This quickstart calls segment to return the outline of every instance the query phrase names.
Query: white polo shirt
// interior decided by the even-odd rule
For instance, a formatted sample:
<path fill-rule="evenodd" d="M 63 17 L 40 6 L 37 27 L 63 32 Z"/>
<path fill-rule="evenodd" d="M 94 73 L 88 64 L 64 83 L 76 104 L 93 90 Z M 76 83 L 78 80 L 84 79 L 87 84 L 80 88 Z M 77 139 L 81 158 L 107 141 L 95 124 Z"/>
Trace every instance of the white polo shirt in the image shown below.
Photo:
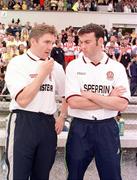
<path fill-rule="evenodd" d="M 129 99 L 130 97 L 130 92 L 128 80 L 125 70 L 124 66 L 118 62 L 109 58 L 108 57 L 104 52 L 103 60 L 102 58 L 101 62 L 97 65 L 95 65 L 91 63 L 89 59 L 83 56 L 81 56 L 77 59 L 69 63 L 66 69 L 66 82 L 65 95 L 66 99 L 68 99 L 72 96 L 78 95 L 79 97 L 81 94 L 81 90 L 86 91 L 91 91 L 99 94 L 104 96 L 108 96 L 114 87 L 121 86 L 125 87 L 127 91 L 122 95 L 124 98 Z M 87 119 L 91 119 L 91 121 L 95 117 L 100 120 L 108 118 L 114 117 L 117 115 L 117 111 L 107 109 L 91 110 L 71 109 L 69 106 L 68 112 L 70 116 L 77 117 Z"/>
<path fill-rule="evenodd" d="M 24 108 L 20 107 L 18 103 L 15 100 L 16 95 L 23 89 L 32 82 L 37 75 L 40 64 L 44 61 L 39 60 L 39 58 L 32 54 L 30 50 L 29 50 L 24 54 L 13 58 L 8 65 L 5 78 L 6 82 L 12 98 L 10 106 L 10 110 L 19 109 L 21 109 L 36 112 L 42 112 L 48 114 L 52 114 L 56 112 L 57 108 L 56 102 L 55 99 L 55 95 L 56 93 L 61 96 L 64 96 L 65 90 L 64 86 L 65 82 L 65 74 L 63 69 L 62 66 L 55 61 L 53 69 L 50 75 L 46 78 L 41 86 L 39 91 L 31 102 Z"/>

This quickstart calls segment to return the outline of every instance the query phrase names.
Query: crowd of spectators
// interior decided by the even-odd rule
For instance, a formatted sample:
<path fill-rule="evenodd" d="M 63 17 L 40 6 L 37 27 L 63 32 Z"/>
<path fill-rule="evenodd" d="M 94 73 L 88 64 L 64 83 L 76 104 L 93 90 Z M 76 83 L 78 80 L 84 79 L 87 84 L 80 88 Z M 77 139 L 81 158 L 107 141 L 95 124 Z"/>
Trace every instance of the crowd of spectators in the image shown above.
<path fill-rule="evenodd" d="M 127 32 L 123 33 L 122 29 L 118 29 L 113 28 L 109 31 L 102 25 L 104 29 L 104 33 L 105 33 L 103 50 L 107 53 L 109 57 L 123 64 L 132 83 L 131 94 L 134 95 L 137 88 L 137 34 L 134 29 L 132 33 Z M 16 20 L 12 19 L 11 23 L 7 25 L 0 23 L 0 77 L 5 77 L 3 76 L 6 70 L 7 65 L 11 59 L 15 56 L 21 55 L 22 54 L 28 50 L 29 46 L 29 33 L 31 30 L 32 26 L 30 22 L 26 22 L 26 24 L 22 25 L 19 19 Z M 61 30 L 61 31 L 58 35 L 57 39 L 54 45 L 53 44 L 53 49 L 51 53 L 51 56 L 65 68 L 69 62 L 76 58 L 77 57 L 82 53 L 79 46 L 78 40 L 77 29 L 76 29 L 71 26 Z M 37 26 L 36 22 L 33 26 Z M 2 91 L 2 89 L 0 93 L 4 92 Z"/>
<path fill-rule="evenodd" d="M 41 10 L 48 11 L 75 11 L 73 12 L 82 11 L 97 11 L 99 10 L 98 6 L 101 5 L 106 5 L 107 7 L 107 11 L 110 12 L 137 12 L 137 0 L 0 0 L 0 9 L 3 10 L 33 10 L 37 11 Z"/>

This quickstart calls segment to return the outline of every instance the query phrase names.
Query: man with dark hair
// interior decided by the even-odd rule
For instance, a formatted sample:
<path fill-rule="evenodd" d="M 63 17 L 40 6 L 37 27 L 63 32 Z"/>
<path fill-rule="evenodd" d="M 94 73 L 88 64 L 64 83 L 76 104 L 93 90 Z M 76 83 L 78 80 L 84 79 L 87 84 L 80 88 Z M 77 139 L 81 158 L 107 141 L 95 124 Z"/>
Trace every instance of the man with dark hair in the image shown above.
<path fill-rule="evenodd" d="M 56 31 L 54 26 L 44 25 L 38 25 L 32 29 L 30 35 L 30 48 L 27 52 L 22 55 L 14 57 L 8 65 L 6 74 L 5 78 L 12 100 L 10 106 L 11 113 L 10 118 L 8 124 L 7 141 L 6 146 L 6 152 L 8 171 L 7 179 L 12 180 L 48 180 L 50 170 L 54 162 L 56 152 L 57 140 L 57 136 L 62 130 L 64 125 L 64 121 L 66 110 L 66 104 L 64 100 L 61 109 L 61 113 L 55 121 L 53 114 L 56 112 L 57 108 L 55 96 L 56 93 L 63 97 L 64 95 L 64 91 L 65 75 L 62 66 L 55 61 L 49 56 L 54 42 L 56 37 Z"/>
<path fill-rule="evenodd" d="M 66 160 L 68 171 L 68 180 L 83 180 L 85 171 L 92 160 L 95 156 L 95 160 L 100 179 L 103 180 L 121 180 L 120 165 L 120 146 L 119 129 L 115 117 L 119 111 L 123 111 L 127 107 L 130 96 L 129 84 L 125 69 L 122 64 L 109 58 L 103 51 L 102 48 L 104 41 L 104 32 L 103 28 L 96 24 L 88 24 L 80 29 L 78 33 L 80 42 L 80 47 L 83 54 L 76 60 L 70 62 L 66 69 L 66 99 L 68 103 L 69 107 L 68 112 L 73 118 L 70 128 L 66 146 Z"/>

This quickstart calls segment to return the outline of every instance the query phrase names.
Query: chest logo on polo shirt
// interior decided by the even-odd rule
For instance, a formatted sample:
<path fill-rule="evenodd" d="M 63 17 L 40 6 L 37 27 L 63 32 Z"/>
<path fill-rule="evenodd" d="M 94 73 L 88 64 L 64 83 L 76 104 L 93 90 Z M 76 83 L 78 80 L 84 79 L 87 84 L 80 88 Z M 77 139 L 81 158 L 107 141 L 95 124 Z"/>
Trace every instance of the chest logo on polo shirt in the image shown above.
<path fill-rule="evenodd" d="M 31 78 L 35 78 L 38 74 L 29 74 L 29 75 Z"/>
<path fill-rule="evenodd" d="M 77 72 L 77 75 L 86 75 L 86 72 Z"/>
<path fill-rule="evenodd" d="M 112 71 L 108 71 L 106 74 L 108 80 L 112 81 L 114 78 L 114 73 Z"/>
<path fill-rule="evenodd" d="M 94 93 L 105 94 L 109 94 L 111 90 L 111 86 L 107 85 L 102 85 L 88 84 L 84 84 L 84 91 L 90 91 Z"/>

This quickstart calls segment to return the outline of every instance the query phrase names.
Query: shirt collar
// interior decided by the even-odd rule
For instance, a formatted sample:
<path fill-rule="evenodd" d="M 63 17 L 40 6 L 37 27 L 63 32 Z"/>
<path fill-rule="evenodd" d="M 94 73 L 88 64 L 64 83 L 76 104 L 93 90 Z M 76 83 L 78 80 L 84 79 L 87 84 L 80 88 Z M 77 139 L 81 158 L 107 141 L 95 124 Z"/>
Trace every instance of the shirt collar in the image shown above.
<path fill-rule="evenodd" d="M 43 59 L 42 59 L 33 54 L 30 49 L 28 49 L 26 54 L 27 54 L 30 59 L 34 61 L 45 60 Z"/>
<path fill-rule="evenodd" d="M 105 52 L 103 52 L 103 57 L 99 63 L 96 65 L 103 64 L 107 64 L 107 63 L 109 59 L 109 58 Z M 87 57 L 83 55 L 83 61 L 86 63 L 91 63 L 95 65 L 93 61 L 92 63 L 91 60 Z"/>

